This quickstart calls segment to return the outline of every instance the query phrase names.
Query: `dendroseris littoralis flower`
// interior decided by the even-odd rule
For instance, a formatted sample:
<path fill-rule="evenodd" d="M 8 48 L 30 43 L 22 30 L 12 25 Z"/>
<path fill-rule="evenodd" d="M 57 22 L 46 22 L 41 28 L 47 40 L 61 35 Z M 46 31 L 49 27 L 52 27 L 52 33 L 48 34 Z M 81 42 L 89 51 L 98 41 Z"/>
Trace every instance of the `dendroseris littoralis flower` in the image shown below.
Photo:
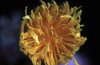
<path fill-rule="evenodd" d="M 86 40 L 86 38 L 82 37 L 80 34 L 80 27 L 84 25 L 80 25 L 80 20 L 81 20 L 80 16 L 82 12 L 82 10 L 81 10 L 77 7 L 70 8 L 68 3 L 66 0 L 62 6 L 58 6 L 54 0 L 52 3 L 49 3 L 47 4 L 43 1 L 41 1 L 41 6 L 38 6 L 35 11 L 31 10 L 31 14 L 30 15 L 26 15 L 23 19 L 21 27 L 20 43 L 20 47 L 24 54 L 28 55 L 34 65 L 41 65 L 41 60 L 43 60 L 45 64 L 46 65 L 56 65 L 66 63 L 66 65 L 67 65 L 70 60 L 72 59 L 74 60 L 76 65 L 78 65 L 76 61 L 75 60 L 74 55 L 75 53 Z"/>

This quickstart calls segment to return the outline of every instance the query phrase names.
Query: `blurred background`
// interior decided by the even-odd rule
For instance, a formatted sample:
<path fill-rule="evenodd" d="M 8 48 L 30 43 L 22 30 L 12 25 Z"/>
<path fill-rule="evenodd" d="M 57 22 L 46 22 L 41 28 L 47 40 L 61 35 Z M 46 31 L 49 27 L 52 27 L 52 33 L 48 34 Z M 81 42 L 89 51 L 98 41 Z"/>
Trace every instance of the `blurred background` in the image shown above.
<path fill-rule="evenodd" d="M 30 14 L 30 10 L 35 8 L 40 5 L 40 4 L 39 0 L 0 0 L 0 65 L 32 65 L 31 60 L 20 51 L 19 46 L 20 27 L 22 19 L 22 18 L 25 14 L 24 12 L 25 10 L 26 5 L 28 8 L 28 14 Z M 82 17 L 81 15 L 82 19 L 81 24 L 84 24 L 85 26 L 84 28 L 83 26 L 82 36 L 83 36 L 87 37 L 87 41 L 86 42 L 80 49 L 76 54 L 75 57 L 79 63 L 81 65 L 99 65 L 98 58 L 99 60 L 99 52 L 98 50 L 100 49 L 96 49 L 100 46 L 98 45 L 99 43 L 99 14 L 98 14 L 99 12 L 98 7 L 97 0 L 93 1 L 95 0 L 67 0 L 68 1 L 71 7 L 76 6 L 82 6 L 81 10 L 82 9 L 83 10 Z M 61 5 L 64 1 L 67 1 L 65 0 L 54 0 L 59 4 L 57 5 Z M 74 65 L 73 61 L 71 60 L 72 61 L 68 64 L 70 65 Z M 43 0 L 46 2 L 51 2 L 51 0 Z M 44 65 L 44 63 L 41 64 Z"/>

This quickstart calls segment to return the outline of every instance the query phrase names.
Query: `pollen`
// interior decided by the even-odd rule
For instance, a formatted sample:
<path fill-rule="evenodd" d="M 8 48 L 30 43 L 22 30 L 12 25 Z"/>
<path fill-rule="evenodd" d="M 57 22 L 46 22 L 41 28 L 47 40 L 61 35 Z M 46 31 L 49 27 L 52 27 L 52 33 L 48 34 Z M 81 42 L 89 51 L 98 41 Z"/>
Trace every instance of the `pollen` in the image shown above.
<path fill-rule="evenodd" d="M 34 65 L 41 65 L 41 60 L 43 60 L 45 64 L 46 65 L 56 65 L 65 63 L 67 65 L 70 61 L 72 59 L 74 60 L 76 65 L 78 65 L 74 57 L 76 51 L 78 51 L 80 47 L 81 46 L 83 45 L 87 38 L 80 35 L 82 34 L 80 33 L 81 27 L 80 23 L 81 19 L 81 15 L 82 11 L 81 9 L 77 7 L 72 7 L 74 8 L 69 7 L 69 5 L 67 1 L 63 3 L 63 5 L 62 6 L 56 5 L 58 4 L 54 1 L 51 3 L 46 4 L 44 1 L 41 1 L 42 4 L 35 9 L 37 10 L 31 10 L 31 14 L 29 15 L 24 16 L 23 19 L 21 27 L 20 42 L 20 48 L 22 52 L 30 58 L 33 64 Z"/>

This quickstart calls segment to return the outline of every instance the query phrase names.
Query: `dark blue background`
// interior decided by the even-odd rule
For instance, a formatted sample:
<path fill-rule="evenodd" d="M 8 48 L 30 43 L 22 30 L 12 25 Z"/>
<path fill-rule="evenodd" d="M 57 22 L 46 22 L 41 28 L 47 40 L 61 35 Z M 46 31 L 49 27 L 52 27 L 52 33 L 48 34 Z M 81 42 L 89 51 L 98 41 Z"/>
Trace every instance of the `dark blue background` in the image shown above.
<path fill-rule="evenodd" d="M 20 53 L 19 46 L 19 40 L 20 30 L 20 26 L 22 19 L 22 18 L 24 15 L 25 7 L 28 6 L 28 14 L 30 14 L 30 10 L 36 8 L 36 6 L 40 5 L 40 4 L 39 0 L 0 0 L 0 65 L 32 65 L 31 61 L 29 60 L 27 56 L 25 56 L 21 51 Z M 99 52 L 97 48 L 99 47 L 99 31 L 100 25 L 98 25 L 100 20 L 99 17 L 99 8 L 97 0 L 93 1 L 95 0 L 67 0 L 71 6 L 73 7 L 74 6 L 80 6 L 81 4 L 83 12 L 82 15 L 82 22 L 80 22 L 86 26 L 84 27 L 83 28 L 82 35 L 87 37 L 88 40 L 86 41 L 85 45 L 82 46 L 78 52 L 81 53 L 82 53 L 88 56 L 91 60 L 91 65 L 96 65 L 100 63 L 98 62 L 97 62 L 99 58 L 99 54 L 98 54 Z M 55 0 L 59 5 L 63 3 L 65 1 L 67 1 L 65 0 Z M 43 0 L 46 2 L 51 2 L 51 0 Z"/>

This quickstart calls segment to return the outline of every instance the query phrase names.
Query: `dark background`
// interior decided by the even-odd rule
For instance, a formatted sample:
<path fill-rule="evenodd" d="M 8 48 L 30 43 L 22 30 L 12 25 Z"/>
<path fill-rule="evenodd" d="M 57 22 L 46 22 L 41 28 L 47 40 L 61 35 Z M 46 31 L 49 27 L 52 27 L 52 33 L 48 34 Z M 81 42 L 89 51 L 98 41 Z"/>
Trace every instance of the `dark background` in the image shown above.
<path fill-rule="evenodd" d="M 29 60 L 27 56 L 26 56 L 21 52 L 19 50 L 19 43 L 18 45 L 19 41 L 20 29 L 20 23 L 21 25 L 22 18 L 24 15 L 25 7 L 28 6 L 28 14 L 30 14 L 30 10 L 33 9 L 35 9 L 39 4 L 40 6 L 40 4 L 39 0 L 0 0 L 0 65 L 32 65 L 30 60 Z M 71 7 L 76 6 L 82 6 L 82 8 L 81 8 L 83 11 L 82 16 L 82 20 L 81 24 L 83 24 L 86 26 L 84 27 L 83 28 L 82 35 L 86 37 L 87 37 L 87 39 L 86 43 L 82 46 L 78 52 L 81 53 L 85 54 L 90 60 L 91 61 L 91 65 L 97 65 L 97 64 L 99 65 L 98 58 L 99 60 L 99 42 L 100 44 L 99 40 L 100 36 L 99 38 L 99 32 L 100 28 L 99 21 L 100 20 L 99 17 L 100 17 L 99 14 L 100 11 L 99 10 L 100 7 L 99 6 L 97 0 L 68 0 L 66 1 L 68 1 Z M 63 3 L 65 1 L 67 0 L 65 0 L 55 0 L 59 5 Z M 51 0 L 43 0 L 46 2 L 51 2 Z"/>

